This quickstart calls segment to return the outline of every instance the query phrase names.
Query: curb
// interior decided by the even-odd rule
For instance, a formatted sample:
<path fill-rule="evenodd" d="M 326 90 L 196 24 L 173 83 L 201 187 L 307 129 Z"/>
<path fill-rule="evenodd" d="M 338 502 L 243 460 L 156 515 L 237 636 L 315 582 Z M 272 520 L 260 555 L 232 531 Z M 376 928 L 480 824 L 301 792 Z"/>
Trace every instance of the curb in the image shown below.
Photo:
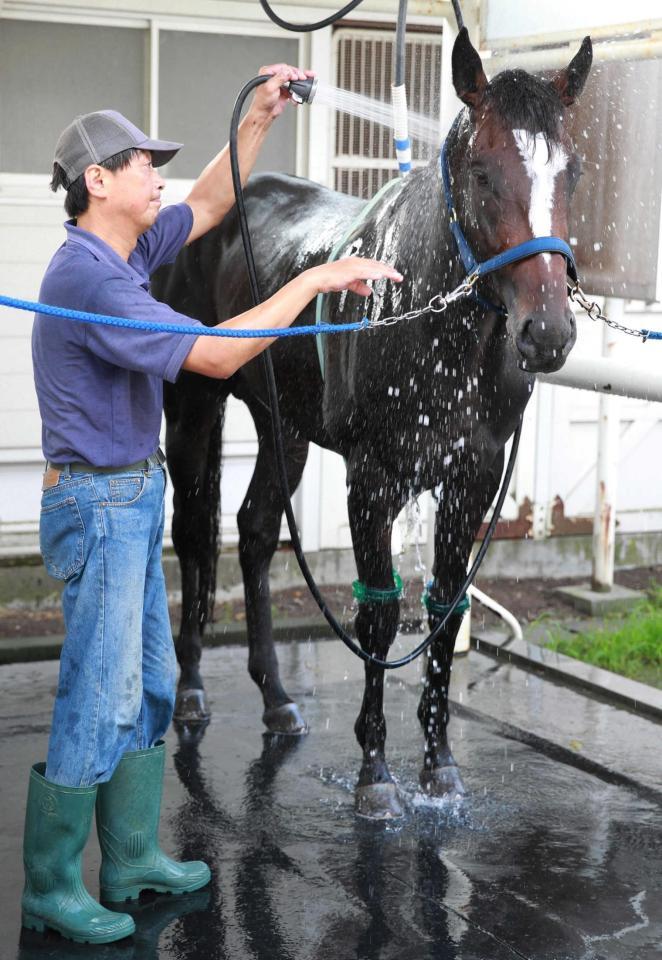
<path fill-rule="evenodd" d="M 528 642 L 513 640 L 509 635 L 495 631 L 474 631 L 471 636 L 472 647 L 477 651 L 536 672 L 541 672 L 548 678 L 604 698 L 638 713 L 647 715 L 658 721 L 662 721 L 662 690 L 629 679 Z M 59 658 L 63 637 L 55 635 L 45 637 L 15 638 L 0 638 L 0 666 L 15 663 L 55 660 Z M 281 643 L 335 639 L 327 624 L 319 618 L 281 618 L 273 624 L 274 642 Z M 247 640 L 245 623 L 216 624 L 214 629 L 205 633 L 202 648 L 209 648 L 244 644 Z"/>
<path fill-rule="evenodd" d="M 63 641 L 62 634 L 42 637 L 0 638 L 0 666 L 16 663 L 59 659 Z M 318 618 L 281 618 L 273 624 L 274 641 L 280 643 L 305 641 L 309 639 L 331 639 L 330 629 L 326 623 Z M 203 640 L 203 648 L 209 648 L 230 645 L 239 645 L 246 642 L 246 623 L 232 623 L 230 624 L 215 624 L 214 629 L 206 631 Z"/>
<path fill-rule="evenodd" d="M 613 703 L 622 705 L 639 714 L 645 714 L 657 720 L 662 720 L 662 690 L 616 674 L 524 640 L 514 640 L 510 635 L 491 630 L 471 633 L 472 648 L 502 660 L 538 672 L 542 672 L 546 677 L 600 696 Z"/>

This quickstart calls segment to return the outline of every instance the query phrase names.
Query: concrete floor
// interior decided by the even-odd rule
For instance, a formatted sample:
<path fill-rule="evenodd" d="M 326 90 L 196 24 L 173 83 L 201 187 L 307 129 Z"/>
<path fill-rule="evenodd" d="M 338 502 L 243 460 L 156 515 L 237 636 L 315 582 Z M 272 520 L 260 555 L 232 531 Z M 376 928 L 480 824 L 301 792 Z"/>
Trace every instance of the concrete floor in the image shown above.
<path fill-rule="evenodd" d="M 354 816 L 352 791 L 360 762 L 352 728 L 362 693 L 362 666 L 336 642 L 323 641 L 278 647 L 285 687 L 299 701 L 312 732 L 302 740 L 270 739 L 262 734 L 260 697 L 245 671 L 246 652 L 237 646 L 204 651 L 204 670 L 215 716 L 200 740 L 170 731 L 162 833 L 163 847 L 179 857 L 208 859 L 215 877 L 210 888 L 180 899 L 151 899 L 132 909 L 139 929 L 133 939 L 104 947 L 77 946 L 52 935 L 20 934 L 21 832 L 29 765 L 44 756 L 58 663 L 17 664 L 0 668 L 0 861 L 0 957 L 14 960 L 95 957 L 105 960 L 354 960 L 660 960 L 662 954 L 662 728 L 659 723 L 474 652 L 456 661 L 453 682 L 453 749 L 471 793 L 460 807 L 431 802 L 416 790 L 423 745 L 415 713 L 420 691 L 417 665 L 387 678 L 388 756 L 408 808 L 404 820 L 387 825 L 370 823 Z M 84 866 L 89 891 L 97 895 L 98 847 L 92 838 Z"/>

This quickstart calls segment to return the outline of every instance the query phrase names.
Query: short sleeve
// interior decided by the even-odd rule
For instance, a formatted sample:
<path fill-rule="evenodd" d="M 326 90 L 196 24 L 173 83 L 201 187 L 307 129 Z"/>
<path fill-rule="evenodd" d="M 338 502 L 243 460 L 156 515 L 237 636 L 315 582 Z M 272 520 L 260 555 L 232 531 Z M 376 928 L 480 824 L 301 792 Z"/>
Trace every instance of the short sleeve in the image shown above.
<path fill-rule="evenodd" d="M 168 332 L 168 326 L 174 324 L 185 324 L 205 328 L 200 322 L 185 315 L 177 313 L 164 303 L 157 301 L 142 287 L 128 279 L 120 278 L 110 278 L 102 281 L 96 289 L 88 310 L 92 312 L 155 323 L 163 327 L 163 331 L 150 332 L 97 324 L 85 324 L 86 337 L 85 346 L 98 357 L 107 362 L 123 368 L 156 376 L 174 383 L 195 341 L 195 335 Z"/>
<path fill-rule="evenodd" d="M 148 275 L 152 273 L 161 265 L 172 262 L 186 242 L 193 226 L 193 212 L 190 206 L 184 202 L 166 207 L 158 216 L 153 226 L 138 239 L 137 250 L 146 264 Z"/>

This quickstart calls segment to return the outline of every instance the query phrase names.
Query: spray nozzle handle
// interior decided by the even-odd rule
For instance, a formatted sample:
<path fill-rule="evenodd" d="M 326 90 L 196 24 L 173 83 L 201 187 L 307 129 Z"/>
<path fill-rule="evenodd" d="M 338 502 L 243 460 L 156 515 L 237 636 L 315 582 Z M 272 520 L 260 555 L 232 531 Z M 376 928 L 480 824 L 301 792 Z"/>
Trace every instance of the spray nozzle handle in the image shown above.
<path fill-rule="evenodd" d="M 290 96 L 296 103 L 311 103 L 317 90 L 318 82 L 317 78 L 305 78 L 307 79 L 287 82 L 283 85 L 289 89 Z"/>

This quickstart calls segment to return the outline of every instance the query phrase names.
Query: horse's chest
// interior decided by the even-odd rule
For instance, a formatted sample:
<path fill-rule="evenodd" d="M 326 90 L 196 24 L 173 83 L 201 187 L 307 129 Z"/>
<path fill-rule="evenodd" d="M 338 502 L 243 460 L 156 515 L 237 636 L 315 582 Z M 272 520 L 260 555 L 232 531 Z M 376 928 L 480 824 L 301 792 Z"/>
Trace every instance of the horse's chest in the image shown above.
<path fill-rule="evenodd" d="M 514 403 L 512 393 L 505 393 L 499 379 L 487 375 L 478 368 L 470 371 L 442 362 L 433 379 L 428 379 L 412 374 L 402 386 L 394 384 L 384 386 L 381 397 L 374 396 L 365 409 L 366 432 L 371 436 L 370 446 L 379 453 L 380 462 L 389 464 L 414 485 L 432 482 L 456 463 L 473 463 L 477 470 L 486 459 L 491 461 L 496 449 L 501 448 L 514 429 L 525 402 Z"/>

